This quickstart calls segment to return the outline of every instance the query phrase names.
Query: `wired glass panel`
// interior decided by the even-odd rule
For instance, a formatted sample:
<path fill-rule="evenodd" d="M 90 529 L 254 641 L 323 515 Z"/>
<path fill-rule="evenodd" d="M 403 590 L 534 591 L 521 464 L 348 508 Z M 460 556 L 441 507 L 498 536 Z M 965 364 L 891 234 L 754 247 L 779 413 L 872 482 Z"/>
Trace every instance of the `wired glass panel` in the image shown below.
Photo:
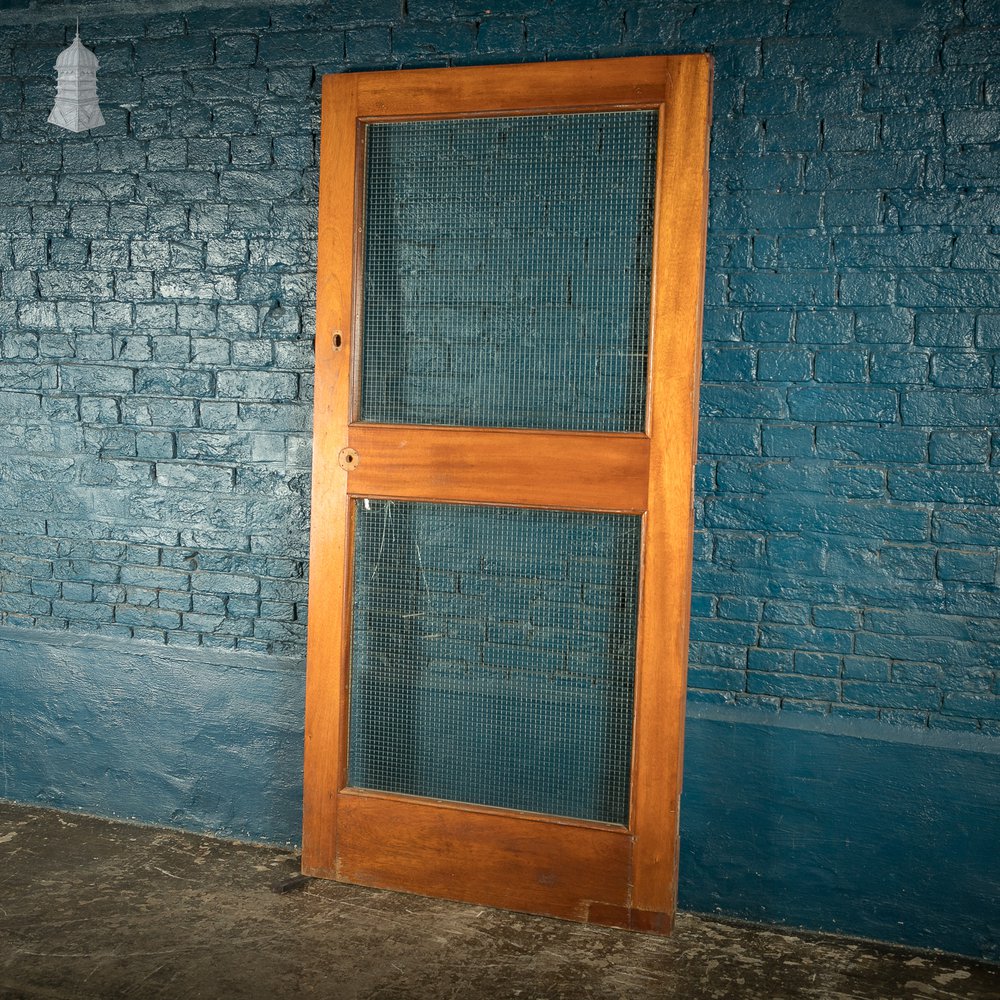
<path fill-rule="evenodd" d="M 358 499 L 355 517 L 348 780 L 351 786 L 623 824 L 628 820 L 641 517 L 630 515 Z"/>
<path fill-rule="evenodd" d="M 365 219 L 360 416 L 373 422 L 627 432 L 644 430 L 658 116 L 654 110 L 373 123 L 366 126 Z"/>

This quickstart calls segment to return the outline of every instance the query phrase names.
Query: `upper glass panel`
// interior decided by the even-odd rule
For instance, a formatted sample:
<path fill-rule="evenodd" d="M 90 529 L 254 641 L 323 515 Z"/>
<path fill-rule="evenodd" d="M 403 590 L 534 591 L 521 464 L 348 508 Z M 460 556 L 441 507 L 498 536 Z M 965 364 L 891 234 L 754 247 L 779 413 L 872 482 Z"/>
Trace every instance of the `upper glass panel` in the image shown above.
<path fill-rule="evenodd" d="M 655 110 L 379 123 L 367 125 L 360 417 L 372 422 L 626 432 L 644 430 L 658 118 Z"/>

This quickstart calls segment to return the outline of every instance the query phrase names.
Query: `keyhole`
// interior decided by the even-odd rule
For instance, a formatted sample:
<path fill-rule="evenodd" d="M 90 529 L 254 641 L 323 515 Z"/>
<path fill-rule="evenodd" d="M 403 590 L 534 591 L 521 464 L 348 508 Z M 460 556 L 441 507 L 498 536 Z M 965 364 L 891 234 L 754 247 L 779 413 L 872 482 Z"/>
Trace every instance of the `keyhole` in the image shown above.
<path fill-rule="evenodd" d="M 338 460 L 340 467 L 345 470 L 350 471 L 358 466 L 360 456 L 353 448 L 345 448 L 339 453 Z"/>
<path fill-rule="evenodd" d="M 338 332 L 333 335 L 333 346 L 335 350 L 340 350 L 342 346 L 342 335 Z"/>

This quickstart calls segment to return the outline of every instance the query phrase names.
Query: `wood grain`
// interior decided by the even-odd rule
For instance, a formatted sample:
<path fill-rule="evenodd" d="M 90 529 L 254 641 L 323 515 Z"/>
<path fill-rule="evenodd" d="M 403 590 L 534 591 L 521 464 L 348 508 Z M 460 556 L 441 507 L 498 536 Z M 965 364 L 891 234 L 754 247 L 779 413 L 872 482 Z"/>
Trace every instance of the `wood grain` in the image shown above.
<path fill-rule="evenodd" d="M 646 507 L 649 443 L 645 435 L 616 435 L 580 433 L 354 424 L 348 431 L 349 445 L 358 452 L 358 460 L 347 481 L 351 495 L 416 500 L 498 504 L 616 512 L 642 513 Z"/>
<path fill-rule="evenodd" d="M 455 67 L 406 71 L 406 86 L 401 86 L 399 71 L 382 71 L 359 74 L 358 109 L 362 118 L 392 118 L 449 117 L 527 111 L 602 109 L 658 106 L 663 100 L 663 57 L 635 57 L 610 60 L 588 60 L 487 67 Z"/>
<path fill-rule="evenodd" d="M 332 867 L 335 858 L 336 805 L 343 769 L 344 715 L 348 635 L 347 615 L 350 508 L 347 493 L 347 472 L 341 469 L 336 458 L 347 436 L 351 390 L 351 346 L 353 283 L 356 110 L 356 76 L 324 77 L 321 140 L 316 351 L 309 603 L 312 621 L 322 625 L 308 628 L 307 655 L 302 865 L 305 872 Z"/>
<path fill-rule="evenodd" d="M 335 877 L 347 881 L 580 920 L 586 920 L 593 901 L 623 907 L 628 896 L 630 837 L 623 828 L 599 828 L 594 824 L 574 824 L 531 815 L 482 810 L 431 801 L 346 790 L 339 796 L 339 852 Z"/>
<path fill-rule="evenodd" d="M 631 907 L 635 911 L 669 915 L 648 929 L 669 933 L 676 900 L 679 808 L 691 585 L 693 526 L 693 472 L 696 459 L 697 417 L 706 238 L 708 141 L 711 115 L 712 62 L 709 56 L 688 56 L 666 60 L 664 103 L 661 112 L 649 392 L 650 478 L 641 584 L 635 730 L 633 738 L 632 828 L 635 834 Z"/>
<path fill-rule="evenodd" d="M 693 481 L 705 244 L 707 150 L 710 119 L 711 61 L 707 56 L 678 56 L 529 65 L 353 74 L 324 78 L 321 173 L 315 431 L 306 722 L 303 870 L 309 874 L 657 932 L 669 932 L 675 904 L 678 818 L 691 567 Z M 659 108 L 660 124 L 647 436 L 377 425 L 349 422 L 357 407 L 356 377 L 361 269 L 360 246 L 364 120 L 623 108 Z M 351 495 L 407 499 L 644 513 L 630 823 L 626 829 L 345 788 L 350 579 Z M 359 455 L 346 472 L 336 459 L 349 446 Z"/>

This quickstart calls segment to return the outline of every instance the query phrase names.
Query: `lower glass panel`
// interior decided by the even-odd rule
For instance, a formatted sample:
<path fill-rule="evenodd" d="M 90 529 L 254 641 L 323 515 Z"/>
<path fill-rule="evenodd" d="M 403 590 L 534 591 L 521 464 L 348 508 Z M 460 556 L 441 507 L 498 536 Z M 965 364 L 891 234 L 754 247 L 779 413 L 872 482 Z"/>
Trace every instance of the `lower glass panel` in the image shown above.
<path fill-rule="evenodd" d="M 640 516 L 408 502 L 356 501 L 348 779 L 356 787 L 624 824 L 628 818 L 641 524 Z"/>

